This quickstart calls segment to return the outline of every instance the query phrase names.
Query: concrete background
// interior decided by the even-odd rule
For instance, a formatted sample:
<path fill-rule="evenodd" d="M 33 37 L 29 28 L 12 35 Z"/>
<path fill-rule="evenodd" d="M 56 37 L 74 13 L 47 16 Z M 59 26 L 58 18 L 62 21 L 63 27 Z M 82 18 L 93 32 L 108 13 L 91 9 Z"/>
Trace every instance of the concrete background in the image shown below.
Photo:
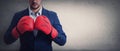
<path fill-rule="evenodd" d="M 67 42 L 65 46 L 59 46 L 53 42 L 53 47 L 54 51 L 88 51 L 120 51 L 120 30 L 120 25 L 119 21 L 120 17 L 120 1 L 118 0 L 43 0 L 43 6 L 49 10 L 51 10 L 57 12 L 59 18 L 65 32 L 67 36 Z M 17 12 L 24 9 L 28 7 L 28 0 L 0 0 L 0 19 L 0 51 L 15 51 L 19 49 L 19 40 L 18 40 L 14 43 L 10 45 L 6 45 L 3 41 L 3 37 L 5 32 L 10 24 L 12 18 L 15 12 Z"/>

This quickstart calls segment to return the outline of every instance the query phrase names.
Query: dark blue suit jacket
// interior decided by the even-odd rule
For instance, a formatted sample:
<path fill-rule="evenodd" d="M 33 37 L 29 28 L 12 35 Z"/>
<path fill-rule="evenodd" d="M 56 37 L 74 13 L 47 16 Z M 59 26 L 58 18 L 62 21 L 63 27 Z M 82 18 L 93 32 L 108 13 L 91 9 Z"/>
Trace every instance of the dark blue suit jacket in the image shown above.
<path fill-rule="evenodd" d="M 25 32 L 25 34 L 20 36 L 19 39 L 20 37 L 20 51 L 52 51 L 52 41 L 53 41 L 58 44 L 62 46 L 63 45 L 66 43 L 66 36 L 63 30 L 62 31 L 62 27 L 59 21 L 58 17 L 55 12 L 49 11 L 43 8 L 42 12 L 42 16 L 43 15 L 47 16 L 51 23 L 54 28 L 58 31 L 58 35 L 55 39 L 51 39 L 51 36 L 50 35 L 46 35 L 42 32 L 40 31 L 39 30 L 37 36 L 35 37 L 33 33 L 34 32 Z M 10 44 L 16 41 L 17 39 L 14 38 L 11 33 L 12 29 L 16 26 L 21 17 L 26 16 L 24 15 L 29 15 L 29 11 L 28 8 L 24 10 L 16 13 L 13 17 L 12 21 L 9 27 L 4 36 L 4 40 L 6 44 Z"/>

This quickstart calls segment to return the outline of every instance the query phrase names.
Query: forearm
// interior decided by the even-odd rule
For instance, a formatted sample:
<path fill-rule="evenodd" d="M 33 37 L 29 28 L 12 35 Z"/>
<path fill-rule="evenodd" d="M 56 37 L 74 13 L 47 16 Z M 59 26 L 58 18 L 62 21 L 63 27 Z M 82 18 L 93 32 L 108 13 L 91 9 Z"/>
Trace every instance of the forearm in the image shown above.
<path fill-rule="evenodd" d="M 15 39 L 11 33 L 11 30 L 8 29 L 5 34 L 4 37 L 4 41 L 6 44 L 10 44 L 14 42 L 14 41 L 18 39 Z"/>
<path fill-rule="evenodd" d="M 66 43 L 67 36 L 66 35 L 62 29 L 62 26 L 59 24 L 57 24 L 54 26 L 55 28 L 58 32 L 58 36 L 52 40 L 54 41 L 54 42 L 62 46 L 63 45 Z"/>
<path fill-rule="evenodd" d="M 58 35 L 53 41 L 58 44 L 62 46 L 66 43 L 66 36 L 63 32 L 62 36 L 61 34 L 58 34 Z"/>

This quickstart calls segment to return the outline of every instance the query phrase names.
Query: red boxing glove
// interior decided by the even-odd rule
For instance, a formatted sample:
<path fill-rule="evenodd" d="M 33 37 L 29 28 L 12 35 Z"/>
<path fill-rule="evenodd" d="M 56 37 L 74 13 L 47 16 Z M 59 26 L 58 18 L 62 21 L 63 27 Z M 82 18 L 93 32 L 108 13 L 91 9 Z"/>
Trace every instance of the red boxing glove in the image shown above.
<path fill-rule="evenodd" d="M 58 35 L 58 34 L 57 30 L 53 27 L 52 28 L 51 35 L 53 39 L 57 37 Z"/>
<path fill-rule="evenodd" d="M 41 31 L 42 31 L 47 35 L 51 34 L 51 36 L 54 40 L 55 37 L 57 37 L 58 33 L 56 29 L 52 26 L 48 18 L 47 17 L 42 15 L 43 16 L 38 16 L 36 19 L 35 24 L 35 28 Z"/>
<path fill-rule="evenodd" d="M 12 31 L 12 35 L 16 38 L 20 37 L 19 36 L 20 33 L 21 35 L 25 33 L 23 32 L 29 31 L 33 31 L 34 29 L 34 21 L 31 17 L 27 16 L 25 16 L 21 18 L 18 23 L 16 27 L 14 27 Z"/>
<path fill-rule="evenodd" d="M 38 16 L 36 19 L 35 24 L 35 28 L 42 31 L 46 34 L 48 35 L 51 31 L 51 28 L 50 21 L 42 18 L 46 16 Z"/>

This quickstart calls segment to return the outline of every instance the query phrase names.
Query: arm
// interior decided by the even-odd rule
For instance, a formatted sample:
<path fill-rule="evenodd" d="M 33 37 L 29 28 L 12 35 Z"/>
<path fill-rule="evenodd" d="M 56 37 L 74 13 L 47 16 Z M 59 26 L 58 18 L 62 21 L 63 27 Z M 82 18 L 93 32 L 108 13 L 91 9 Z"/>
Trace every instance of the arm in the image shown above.
<path fill-rule="evenodd" d="M 58 34 L 58 36 L 54 39 L 53 40 L 54 42 L 62 46 L 63 45 L 66 43 L 66 38 L 67 38 L 62 28 L 62 26 L 59 21 L 58 17 L 56 13 L 53 14 L 54 18 L 53 21 L 54 19 L 53 27 L 57 30 Z"/>
<path fill-rule="evenodd" d="M 18 21 L 16 17 L 16 13 L 13 17 L 12 21 L 7 31 L 5 32 L 4 37 L 4 41 L 6 44 L 10 44 L 17 40 L 16 37 L 15 39 L 11 33 L 12 30 L 16 25 Z"/>

